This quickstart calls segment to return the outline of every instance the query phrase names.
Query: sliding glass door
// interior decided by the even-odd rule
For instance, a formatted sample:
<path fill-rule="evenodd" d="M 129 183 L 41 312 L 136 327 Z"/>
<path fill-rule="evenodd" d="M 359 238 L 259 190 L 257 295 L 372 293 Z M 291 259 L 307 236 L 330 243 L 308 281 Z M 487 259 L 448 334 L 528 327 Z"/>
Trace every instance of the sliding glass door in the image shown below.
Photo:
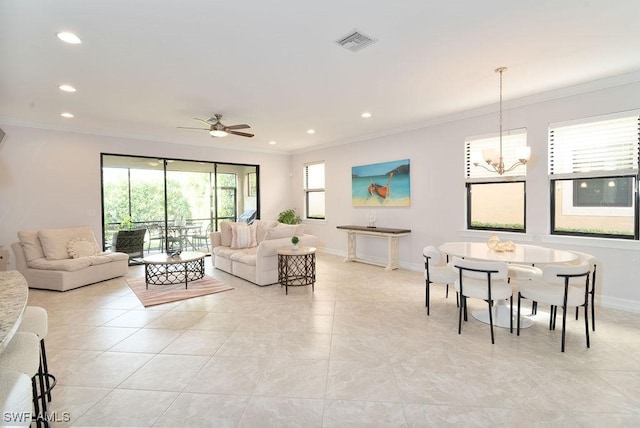
<path fill-rule="evenodd" d="M 117 232 L 124 229 L 145 229 L 144 252 L 169 252 L 177 250 L 189 250 L 210 251 L 208 235 L 211 230 L 218 230 L 220 221 L 235 221 L 245 210 L 258 210 L 258 166 L 195 161 L 102 154 L 103 240 L 105 249 L 117 246 Z"/>

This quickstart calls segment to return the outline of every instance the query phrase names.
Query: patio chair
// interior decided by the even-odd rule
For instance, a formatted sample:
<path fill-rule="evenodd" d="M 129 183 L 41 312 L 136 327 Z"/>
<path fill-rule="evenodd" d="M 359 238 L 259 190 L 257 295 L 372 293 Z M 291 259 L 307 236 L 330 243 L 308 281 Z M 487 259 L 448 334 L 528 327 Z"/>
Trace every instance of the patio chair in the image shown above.
<path fill-rule="evenodd" d="M 256 218 L 257 212 L 256 210 L 246 210 L 242 215 L 238 217 L 237 221 L 240 222 L 245 222 L 249 225 L 253 223 Z"/>
<path fill-rule="evenodd" d="M 195 234 L 191 235 L 191 241 L 193 248 L 197 251 L 201 249 L 203 245 L 207 247 L 207 253 L 209 250 L 209 235 L 212 230 L 212 223 L 208 223 L 203 233 L 201 228 L 200 230 L 197 230 Z"/>
<path fill-rule="evenodd" d="M 129 264 L 141 263 L 141 260 L 144 256 L 144 239 L 147 232 L 147 228 L 139 228 L 141 229 L 127 230 L 121 230 L 115 233 L 113 237 L 113 250 L 116 252 L 121 252 L 129 255 Z"/>

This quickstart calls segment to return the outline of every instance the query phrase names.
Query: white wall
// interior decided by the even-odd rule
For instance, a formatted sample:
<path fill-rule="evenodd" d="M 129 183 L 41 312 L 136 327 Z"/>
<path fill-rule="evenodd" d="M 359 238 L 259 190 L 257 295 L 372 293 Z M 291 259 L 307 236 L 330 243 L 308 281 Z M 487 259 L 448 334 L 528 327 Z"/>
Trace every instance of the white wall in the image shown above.
<path fill-rule="evenodd" d="M 91 225 L 98 238 L 102 230 L 101 222 L 100 153 L 107 153 L 152 156 L 209 161 L 259 164 L 262 195 L 261 208 L 261 218 L 275 219 L 280 211 L 289 206 L 289 194 L 281 189 L 288 189 L 288 174 L 289 156 L 216 149 L 208 147 L 179 145 L 137 140 L 2 125 L 2 129 L 7 133 L 7 139 L 0 147 L 0 244 L 6 246 L 17 240 L 16 231 L 86 224 Z"/>
<path fill-rule="evenodd" d="M 458 240 L 487 240 L 489 233 L 465 231 L 465 195 L 463 165 L 463 141 L 466 136 L 495 132 L 497 128 L 497 111 L 482 110 L 461 114 L 461 118 L 415 130 L 344 145 L 320 149 L 290 156 L 216 149 L 208 147 L 174 145 L 162 143 L 2 125 L 8 137 L 0 149 L 0 244 L 7 245 L 15 240 L 17 230 L 85 224 L 91 225 L 96 233 L 100 232 L 100 152 L 254 164 L 260 164 L 261 218 L 275 218 L 282 209 L 292 207 L 303 213 L 302 171 L 304 162 L 326 161 L 327 221 L 308 223 L 308 230 L 320 237 L 327 252 L 344 255 L 346 251 L 346 234 L 335 227 L 342 224 L 366 224 L 369 208 L 354 208 L 351 204 L 351 166 L 408 158 L 411 162 L 412 199 L 410 208 L 376 208 L 378 226 L 410 228 L 413 233 L 401 239 L 400 262 L 404 268 L 422 270 L 421 249 L 426 245 Z M 598 299 L 602 305 L 640 312 L 640 287 L 636 286 L 640 271 L 640 242 L 549 236 L 549 211 L 547 167 L 547 123 L 640 108 L 640 81 L 610 88 L 555 98 L 546 94 L 525 100 L 507 101 L 504 124 L 509 128 L 526 127 L 532 154 L 527 180 L 527 234 L 499 234 L 500 238 L 592 253 L 601 260 Z M 359 255 L 382 261 L 386 258 L 386 245 L 382 240 L 366 239 L 358 242 Z"/>
<path fill-rule="evenodd" d="M 347 145 L 295 154 L 292 158 L 291 170 L 294 175 L 291 181 L 291 193 L 297 198 L 296 207 L 301 213 L 304 206 L 301 175 L 304 162 L 326 161 L 327 221 L 309 223 L 308 229 L 322 238 L 326 250 L 343 256 L 346 252 L 346 234 L 335 227 L 342 224 L 366 225 L 369 208 L 353 207 L 351 203 L 351 166 L 409 158 L 411 163 L 411 206 L 404 208 L 379 208 L 375 210 L 378 218 L 377 225 L 383 227 L 410 228 L 412 233 L 400 241 L 400 260 L 403 267 L 416 270 L 422 269 L 422 248 L 426 245 L 438 245 L 446 241 L 472 240 L 485 241 L 491 234 L 465 230 L 466 209 L 463 161 L 464 137 L 497 131 L 498 113 L 484 111 L 466 112 L 467 117 L 415 130 L 367 140 Z M 529 144 L 532 148 L 532 159 L 528 167 L 527 186 L 527 234 L 497 234 L 502 238 L 524 243 L 534 243 L 561 249 L 571 249 L 593 254 L 601 260 L 597 297 L 602 305 L 640 312 L 640 287 L 636 286 L 640 273 L 640 243 L 635 241 L 549 236 L 549 185 L 547 173 L 547 128 L 550 123 L 640 108 L 640 81 L 574 95 L 554 98 L 551 94 L 505 103 L 505 124 L 507 128 L 527 128 Z M 387 250 L 383 240 L 364 238 L 358 241 L 358 255 L 384 262 Z"/>

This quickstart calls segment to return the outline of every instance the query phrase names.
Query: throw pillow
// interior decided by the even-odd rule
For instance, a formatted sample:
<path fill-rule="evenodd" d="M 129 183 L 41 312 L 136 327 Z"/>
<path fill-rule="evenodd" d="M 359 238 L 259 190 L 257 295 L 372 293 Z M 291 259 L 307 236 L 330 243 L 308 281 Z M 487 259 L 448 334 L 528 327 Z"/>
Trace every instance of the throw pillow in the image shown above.
<path fill-rule="evenodd" d="M 90 242 L 83 238 L 76 238 L 69 241 L 67 245 L 67 250 L 70 257 L 75 259 L 81 257 L 92 256 L 96 254 L 96 249 L 94 245 Z"/>
<path fill-rule="evenodd" d="M 285 238 L 290 238 L 298 233 L 298 225 L 277 224 L 279 226 L 268 229 L 266 235 L 264 239 L 267 240 Z"/>
<path fill-rule="evenodd" d="M 234 223 L 231 225 L 232 235 L 231 248 L 236 249 L 256 247 L 257 246 L 256 237 L 256 230 L 255 226 L 244 223 Z"/>
<path fill-rule="evenodd" d="M 238 224 L 242 224 L 247 225 L 243 222 L 220 222 L 221 241 L 221 245 L 230 247 L 232 242 L 232 229 L 233 225 Z"/>
<path fill-rule="evenodd" d="M 38 233 L 45 257 L 49 260 L 61 260 L 70 258 L 67 249 L 67 245 L 70 240 L 77 238 L 82 238 L 93 244 L 94 248 L 97 248 L 97 243 L 92 230 L 89 226 L 72 227 L 57 229 L 41 229 Z"/>
<path fill-rule="evenodd" d="M 19 231 L 17 234 L 23 249 L 27 262 L 29 262 L 36 259 L 45 257 L 39 237 L 37 231 Z"/>
<path fill-rule="evenodd" d="M 256 232 L 257 244 L 260 244 L 265 238 L 267 232 L 269 228 L 277 226 L 278 222 L 275 220 L 256 220 L 251 224 L 256 226 Z"/>

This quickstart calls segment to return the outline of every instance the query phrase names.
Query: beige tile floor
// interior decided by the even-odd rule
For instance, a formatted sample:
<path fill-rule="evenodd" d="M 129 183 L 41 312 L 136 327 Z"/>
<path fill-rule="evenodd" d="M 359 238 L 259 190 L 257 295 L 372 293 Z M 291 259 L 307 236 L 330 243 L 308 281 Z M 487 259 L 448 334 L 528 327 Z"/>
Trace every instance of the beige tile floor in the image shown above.
<path fill-rule="evenodd" d="M 336 256 L 319 254 L 317 281 L 314 295 L 309 287 L 290 288 L 288 297 L 278 285 L 259 287 L 212 269 L 207 258 L 207 273 L 236 288 L 232 291 L 144 309 L 122 278 L 63 293 L 31 290 L 29 303 L 48 309 L 50 330 L 46 341 L 51 369 L 58 379 L 51 408 L 55 426 L 236 427 L 539 426 L 640 426 L 640 315 L 597 307 L 597 323 L 590 349 L 586 349 L 583 319 L 569 321 L 566 353 L 560 353 L 560 330 L 549 332 L 544 307 L 534 319 L 534 326 L 522 331 L 520 338 L 498 327 L 495 346 L 490 344 L 489 327 L 470 317 L 458 336 L 455 295 L 445 300 L 443 286 L 433 286 L 431 316 L 425 314 L 423 273 L 401 270 L 386 272 L 379 267 L 344 262 Z M 127 279 L 142 276 L 143 267 L 131 267 Z M 484 302 L 470 301 L 470 306 L 483 308 Z"/>

